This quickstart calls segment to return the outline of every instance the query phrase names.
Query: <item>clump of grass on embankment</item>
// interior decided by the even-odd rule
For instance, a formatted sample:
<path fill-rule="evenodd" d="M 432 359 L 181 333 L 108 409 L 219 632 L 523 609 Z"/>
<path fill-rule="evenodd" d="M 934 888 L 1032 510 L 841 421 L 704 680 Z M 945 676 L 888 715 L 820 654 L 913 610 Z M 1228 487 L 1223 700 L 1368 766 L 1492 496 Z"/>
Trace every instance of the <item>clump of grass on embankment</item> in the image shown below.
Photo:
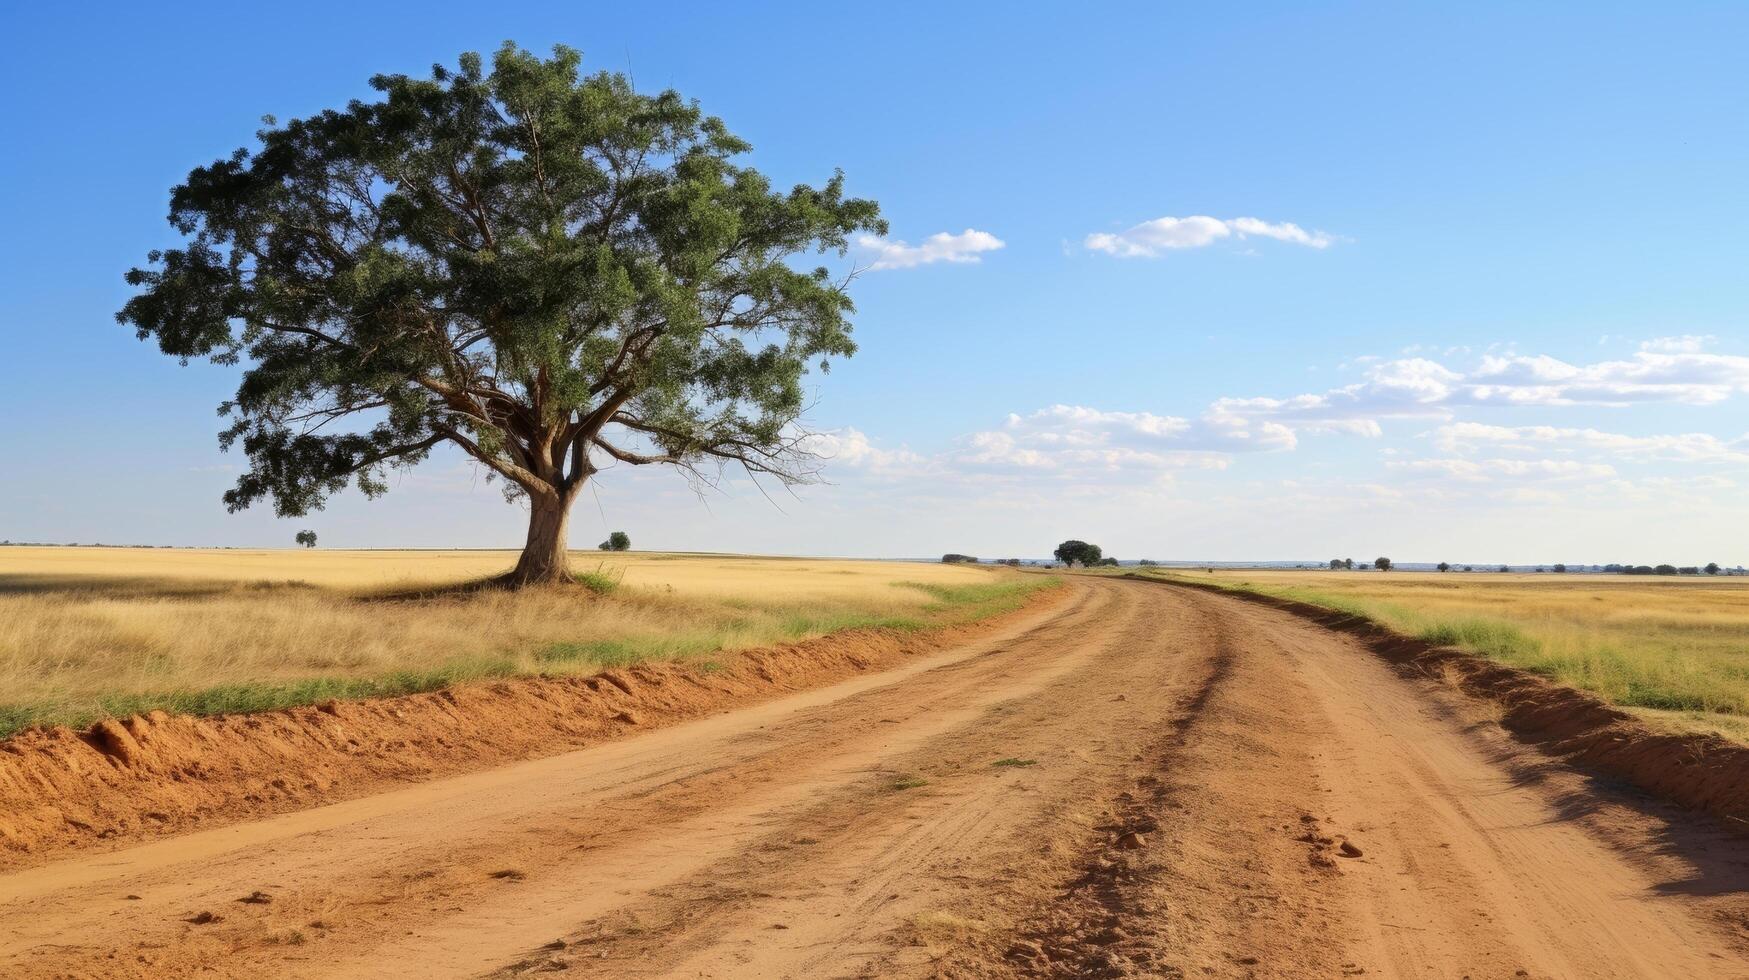
<path fill-rule="evenodd" d="M 1749 741 L 1749 578 L 1707 577 L 1657 580 L 1623 575 L 1378 572 L 1318 572 L 1235 570 L 1195 575 L 1195 581 L 1293 599 L 1364 616 L 1397 631 L 1439 644 L 1459 647 L 1599 695 L 1613 703 L 1683 728 L 1712 730 Z"/>
<path fill-rule="evenodd" d="M 248 552 L 138 549 L 0 548 L 0 737 L 33 725 L 77 724 L 156 709 L 199 714 L 252 711 L 341 699 L 414 693 L 477 680 L 540 674 L 584 673 L 651 660 L 696 659 L 702 666 L 718 663 L 723 652 L 865 627 L 920 629 L 980 619 L 1021 605 L 1029 593 L 1055 581 L 1041 576 L 944 565 L 642 554 L 577 559 L 580 589 L 446 590 L 444 586 L 488 577 L 511 565 L 515 554 L 500 552 Z"/>

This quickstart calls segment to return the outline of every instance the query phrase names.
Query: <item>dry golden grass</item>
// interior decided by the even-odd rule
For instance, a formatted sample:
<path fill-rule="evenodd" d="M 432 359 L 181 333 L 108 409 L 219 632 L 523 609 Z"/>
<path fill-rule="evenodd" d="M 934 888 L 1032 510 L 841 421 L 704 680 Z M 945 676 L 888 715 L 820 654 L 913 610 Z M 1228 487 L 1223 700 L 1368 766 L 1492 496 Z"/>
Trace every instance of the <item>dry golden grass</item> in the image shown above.
<path fill-rule="evenodd" d="M 474 678 L 590 670 L 652 657 L 709 657 L 723 651 L 861 626 L 912 628 L 1006 609 L 1042 580 L 1035 576 L 938 564 L 778 559 L 725 556 L 576 553 L 573 567 L 612 595 L 569 589 L 408 594 L 486 578 L 510 568 L 514 552 L 410 552 L 260 551 L 13 547 L 0 549 L 0 734 L 36 723 L 75 723 L 157 707 L 200 712 L 248 710 L 316 700 L 428 689 Z"/>
<path fill-rule="evenodd" d="M 1191 574 L 1194 578 L 1362 613 L 1402 631 L 1437 642 L 1467 647 L 1502 661 L 1602 695 L 1610 701 L 1682 727 L 1712 731 L 1743 739 L 1749 730 L 1749 577 L 1662 577 L 1586 574 L 1534 574 L 1236 570 Z"/>

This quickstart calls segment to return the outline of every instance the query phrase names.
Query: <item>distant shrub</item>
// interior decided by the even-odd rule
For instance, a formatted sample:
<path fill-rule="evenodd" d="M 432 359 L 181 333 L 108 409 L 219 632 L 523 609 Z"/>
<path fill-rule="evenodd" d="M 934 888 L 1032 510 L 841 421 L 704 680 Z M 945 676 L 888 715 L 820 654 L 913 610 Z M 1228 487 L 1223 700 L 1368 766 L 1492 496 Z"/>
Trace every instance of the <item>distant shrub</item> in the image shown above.
<path fill-rule="evenodd" d="M 941 562 L 949 564 L 977 564 L 979 560 L 975 557 L 967 555 L 954 553 L 949 553 L 942 556 Z"/>
<path fill-rule="evenodd" d="M 629 536 L 624 531 L 613 531 L 607 539 L 598 545 L 598 549 L 604 551 L 623 552 L 629 550 L 630 544 Z"/>

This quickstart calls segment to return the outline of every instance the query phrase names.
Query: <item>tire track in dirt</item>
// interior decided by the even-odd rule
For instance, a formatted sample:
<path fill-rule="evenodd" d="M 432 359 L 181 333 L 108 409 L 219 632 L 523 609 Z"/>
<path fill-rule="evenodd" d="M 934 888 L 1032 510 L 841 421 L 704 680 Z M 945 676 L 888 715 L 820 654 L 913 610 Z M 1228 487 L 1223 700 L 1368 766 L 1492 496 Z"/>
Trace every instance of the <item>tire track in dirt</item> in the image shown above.
<path fill-rule="evenodd" d="M 607 976 L 785 976 L 908 975 L 933 969 L 947 949 L 1007 929 L 1001 905 L 1021 907 L 1053 853 L 1074 853 L 1081 837 L 1104 832 L 1112 786 L 1127 785 L 1155 725 L 1158 703 L 1204 687 L 1211 664 L 1198 646 L 1174 647 L 1151 603 L 1135 603 L 1110 615 L 1106 634 L 1082 642 L 1097 652 L 1039 692 L 1005 697 L 963 725 L 938 733 L 888 765 L 928 781 L 903 792 L 879 780 L 824 798 L 747 850 L 566 935 L 564 950 L 514 963 L 504 976 L 535 968 Z"/>
<path fill-rule="evenodd" d="M 147 715 L 101 721 L 87 730 L 32 730 L 0 741 L 0 871 L 43 863 L 59 854 L 102 849 L 291 812 L 464 772 L 486 770 L 603 742 L 894 667 L 1007 630 L 1026 610 L 975 623 L 912 631 L 885 629 L 850 630 L 782 646 L 736 651 L 714 666 L 652 661 L 586 676 L 529 677 L 469 684 L 429 693 L 221 716 Z M 1053 592 L 1034 597 L 1028 605 L 1035 612 L 1061 598 Z"/>
<path fill-rule="evenodd" d="M 1325 799 L 1313 805 L 1324 826 L 1352 836 L 1366 856 L 1345 862 L 1343 918 L 1357 930 L 1354 956 L 1387 975 L 1427 976 L 1638 977 L 1749 977 L 1749 853 L 1742 838 L 1703 818 L 1582 774 L 1510 738 L 1493 704 L 1464 697 L 1440 682 L 1405 680 L 1353 638 L 1318 628 L 1293 615 L 1228 597 L 1204 596 L 1237 628 L 1292 666 L 1327 725 L 1315 759 Z M 1705 881 L 1714 895 L 1697 895 L 1691 884 Z"/>
<path fill-rule="evenodd" d="M 813 790 L 815 783 L 860 777 L 856 755 L 893 738 L 894 730 L 948 723 L 933 717 L 954 700 L 977 696 L 994 676 L 1073 669 L 1057 652 L 1071 647 L 1067 638 L 1093 630 L 1124 597 L 1096 589 L 1084 592 L 1044 620 L 906 668 L 602 747 L 241 826 L 67 862 L 1 878 L 0 965 L 49 965 L 44 949 L 87 964 L 144 955 L 134 973 L 159 976 L 192 965 L 241 975 L 255 958 L 298 973 L 304 945 L 365 946 L 405 931 L 404 915 L 497 907 L 509 883 L 526 894 L 550 879 L 563 888 L 580 889 L 565 873 L 581 863 L 599 865 L 644 846 L 659 853 L 645 868 L 627 857 L 623 874 L 646 874 L 678 859 L 709 859 L 701 839 L 729 849 L 738 838 L 720 831 Z M 271 904 L 236 906 L 233 898 L 264 888 L 276 898 Z M 182 921 L 206 911 L 227 919 L 193 928 Z M 542 940 L 552 930 L 520 922 Z M 135 951 L 175 945 L 173 954 Z M 676 853 L 674 839 L 693 845 Z"/>
<path fill-rule="evenodd" d="M 1589 779 L 1515 742 L 1475 703 L 1434 682 L 1402 678 L 1359 643 L 1282 612 L 1213 594 L 1146 583 L 1075 578 L 1073 601 L 1005 633 L 883 674 L 588 749 L 267 820 L 0 876 L 0 973 L 9 976 L 448 976 L 550 972 L 595 976 L 826 977 L 1204 976 L 1747 977 L 1749 859 L 1742 839 Z"/>

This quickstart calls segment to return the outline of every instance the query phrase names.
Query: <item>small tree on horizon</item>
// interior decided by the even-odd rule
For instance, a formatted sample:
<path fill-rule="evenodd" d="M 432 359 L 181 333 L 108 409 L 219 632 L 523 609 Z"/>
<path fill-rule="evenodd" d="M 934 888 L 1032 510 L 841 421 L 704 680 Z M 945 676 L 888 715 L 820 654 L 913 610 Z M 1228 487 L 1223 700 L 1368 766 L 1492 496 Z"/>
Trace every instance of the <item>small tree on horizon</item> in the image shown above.
<path fill-rule="evenodd" d="M 1373 564 L 1375 568 L 1382 572 L 1387 572 L 1391 570 L 1393 566 L 1391 559 L 1384 557 L 1379 557 L 1374 560 Z"/>
<path fill-rule="evenodd" d="M 1436 567 L 1439 572 L 1447 572 L 1452 568 L 1448 563 L 1441 561 Z"/>
<path fill-rule="evenodd" d="M 622 552 L 629 550 L 631 542 L 628 534 L 622 531 L 612 531 L 608 538 L 598 545 L 598 549 L 603 551 Z"/>
<path fill-rule="evenodd" d="M 279 516 L 304 516 L 351 484 L 371 498 L 389 490 L 389 470 L 416 466 L 442 445 L 466 454 L 529 506 L 527 539 L 508 585 L 567 581 L 567 518 L 584 485 L 607 464 L 674 466 L 700 487 L 714 486 L 727 465 L 789 485 L 813 481 L 816 457 L 798 424 L 805 406 L 804 372 L 853 353 L 847 278 L 791 264 L 798 255 L 846 251 L 852 234 L 887 232 L 874 201 L 844 197 L 842 176 L 780 192 L 758 171 L 735 163 L 751 146 L 676 92 L 639 93 L 623 73 L 580 74 L 580 52 L 558 45 L 546 60 L 506 42 L 486 69 L 476 53 L 423 79 L 379 74 L 370 83 L 382 97 L 258 130 L 259 145 L 196 169 L 172 192 L 169 219 L 186 243 L 150 255 L 126 280 L 139 290 L 117 316 L 169 356 L 244 367 L 220 444 L 242 447 L 250 466 L 223 499 L 232 512 L 270 498 Z"/>
<path fill-rule="evenodd" d="M 296 543 L 307 548 L 315 548 L 317 541 L 317 534 L 312 530 L 301 530 L 294 535 Z"/>
<path fill-rule="evenodd" d="M 1705 573 L 1709 575 L 1716 575 L 1720 573 L 1721 567 L 1715 562 L 1709 562 L 1704 568 Z"/>
<path fill-rule="evenodd" d="M 1055 558 L 1064 563 L 1065 567 L 1072 567 L 1077 563 L 1089 568 L 1102 559 L 1102 551 L 1100 547 L 1077 539 L 1070 539 L 1059 544 L 1053 552 Z"/>

